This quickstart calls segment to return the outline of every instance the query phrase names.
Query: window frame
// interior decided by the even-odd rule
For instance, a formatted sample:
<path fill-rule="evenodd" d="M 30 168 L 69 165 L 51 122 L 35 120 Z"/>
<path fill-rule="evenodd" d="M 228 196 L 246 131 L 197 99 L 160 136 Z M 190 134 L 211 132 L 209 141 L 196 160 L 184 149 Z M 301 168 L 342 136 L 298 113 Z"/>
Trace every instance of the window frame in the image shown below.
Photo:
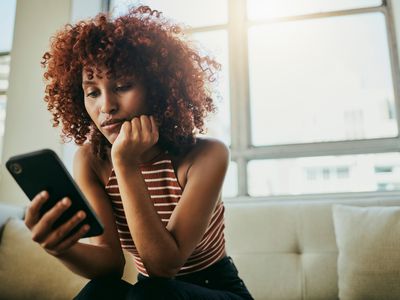
<path fill-rule="evenodd" d="M 382 0 L 381 6 L 359 8 L 281 17 L 254 21 L 247 19 L 247 0 L 227 0 L 228 8 L 228 24 L 190 28 L 185 33 L 190 34 L 218 30 L 227 30 L 228 38 L 229 73 L 229 88 L 231 113 L 230 117 L 231 123 L 231 159 L 237 163 L 237 172 L 238 192 L 236 197 L 227 197 L 227 201 L 238 202 L 248 202 L 264 200 L 278 201 L 305 200 L 353 199 L 378 198 L 398 198 L 400 191 L 355 192 L 288 195 L 248 196 L 248 177 L 247 166 L 249 161 L 260 159 L 281 159 L 301 157 L 307 157 L 399 152 L 400 146 L 400 134 L 391 138 L 379 138 L 364 140 L 304 143 L 284 145 L 256 146 L 251 145 L 250 94 L 250 84 L 248 58 L 248 30 L 251 26 L 293 21 L 378 12 L 384 13 L 388 40 L 389 55 L 391 64 L 397 123 L 400 133 L 400 79 L 399 54 L 396 42 L 395 24 L 393 14 L 392 0 Z"/>
<path fill-rule="evenodd" d="M 5 51 L 7 52 L 0 52 L 0 57 L 9 56 L 11 55 L 11 52 L 9 51 Z M 1 96 L 5 95 L 6 97 L 7 93 L 7 89 L 4 90 L 0 89 L 0 94 Z M 8 81 L 8 78 L 7 79 Z"/>
<path fill-rule="evenodd" d="M 7 106 L 7 102 L 8 100 L 7 95 L 8 87 L 5 89 L 0 89 L 0 96 L 4 96 L 5 98 L 5 107 Z M 4 147 L 3 142 L 4 144 L 4 135 L 2 136 L 0 136 L 0 158 L 2 154 Z M 10 51 L 6 51 L 4 52 L 0 52 L 0 57 L 11 57 L 11 53 Z M 3 78 L 8 81 L 9 81 L 9 75 L 10 75 L 9 73 L 7 78 Z M 0 119 L 0 122 L 5 122 L 5 119 L 3 120 Z M 5 124 L 2 125 L 5 126 Z"/>

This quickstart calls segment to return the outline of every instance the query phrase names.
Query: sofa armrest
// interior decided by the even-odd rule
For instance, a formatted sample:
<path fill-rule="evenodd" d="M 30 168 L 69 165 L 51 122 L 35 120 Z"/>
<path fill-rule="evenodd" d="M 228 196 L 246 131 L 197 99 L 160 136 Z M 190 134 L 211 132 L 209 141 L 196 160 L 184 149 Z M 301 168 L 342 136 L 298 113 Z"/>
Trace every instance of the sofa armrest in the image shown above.
<path fill-rule="evenodd" d="M 10 218 L 14 218 L 23 219 L 25 215 L 25 207 L 18 206 L 14 205 L 0 203 L 0 240 L 1 242 L 1 238 L 4 227 L 7 222 Z"/>

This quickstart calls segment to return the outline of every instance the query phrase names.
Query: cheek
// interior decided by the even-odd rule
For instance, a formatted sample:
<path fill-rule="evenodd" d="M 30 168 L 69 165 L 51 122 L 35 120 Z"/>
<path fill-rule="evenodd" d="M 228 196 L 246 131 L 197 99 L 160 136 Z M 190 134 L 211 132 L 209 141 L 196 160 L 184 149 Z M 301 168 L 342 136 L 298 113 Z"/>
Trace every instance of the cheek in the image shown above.
<path fill-rule="evenodd" d="M 133 90 L 125 99 L 125 100 L 121 102 L 121 105 L 125 106 L 124 110 L 132 112 L 134 112 L 137 114 L 146 114 L 148 110 L 146 103 L 146 99 L 144 94 L 142 91 L 138 90 Z"/>
<path fill-rule="evenodd" d="M 97 119 L 95 113 L 96 110 L 95 109 L 94 105 L 91 105 L 85 102 L 85 106 L 84 104 L 87 113 L 88 113 L 89 116 L 92 120 L 93 121 L 97 124 L 96 119 Z"/>

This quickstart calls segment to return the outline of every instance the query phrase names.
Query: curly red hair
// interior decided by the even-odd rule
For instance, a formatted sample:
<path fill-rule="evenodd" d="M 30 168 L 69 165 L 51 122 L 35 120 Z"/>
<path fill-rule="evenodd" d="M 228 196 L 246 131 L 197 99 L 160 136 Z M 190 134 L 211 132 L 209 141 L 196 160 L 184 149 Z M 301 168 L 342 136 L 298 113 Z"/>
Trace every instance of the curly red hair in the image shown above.
<path fill-rule="evenodd" d="M 63 140 L 73 139 L 78 146 L 89 140 L 96 155 L 102 159 L 106 159 L 106 148 L 111 146 L 92 121 L 84 106 L 82 84 L 82 75 L 83 69 L 91 74 L 99 72 L 99 68 L 104 66 L 109 74 L 116 77 L 134 75 L 140 78 L 146 89 L 146 100 L 151 113 L 159 123 L 160 144 L 163 148 L 176 153 L 185 147 L 194 144 L 196 132 L 204 133 L 205 127 L 204 120 L 208 113 L 216 111 L 210 88 L 215 80 L 214 76 L 220 68 L 220 64 L 208 56 L 200 54 L 184 37 L 183 29 L 162 17 L 161 13 L 146 6 L 131 9 L 126 15 L 113 19 L 110 15 L 102 13 L 91 19 L 79 22 L 75 25 L 68 24 L 52 38 L 50 50 L 43 55 L 42 65 L 45 69 L 44 77 L 46 81 L 45 99 L 48 109 L 53 114 L 53 127 L 59 126 L 61 121 Z"/>

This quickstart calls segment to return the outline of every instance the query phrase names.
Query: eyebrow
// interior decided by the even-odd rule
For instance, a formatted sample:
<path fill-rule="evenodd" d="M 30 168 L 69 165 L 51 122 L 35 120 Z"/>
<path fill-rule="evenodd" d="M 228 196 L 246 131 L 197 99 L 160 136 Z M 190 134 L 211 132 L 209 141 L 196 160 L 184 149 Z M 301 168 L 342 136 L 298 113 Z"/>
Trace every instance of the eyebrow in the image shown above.
<path fill-rule="evenodd" d="M 86 80 L 82 82 L 82 85 L 93 85 L 96 83 L 94 81 Z"/>

